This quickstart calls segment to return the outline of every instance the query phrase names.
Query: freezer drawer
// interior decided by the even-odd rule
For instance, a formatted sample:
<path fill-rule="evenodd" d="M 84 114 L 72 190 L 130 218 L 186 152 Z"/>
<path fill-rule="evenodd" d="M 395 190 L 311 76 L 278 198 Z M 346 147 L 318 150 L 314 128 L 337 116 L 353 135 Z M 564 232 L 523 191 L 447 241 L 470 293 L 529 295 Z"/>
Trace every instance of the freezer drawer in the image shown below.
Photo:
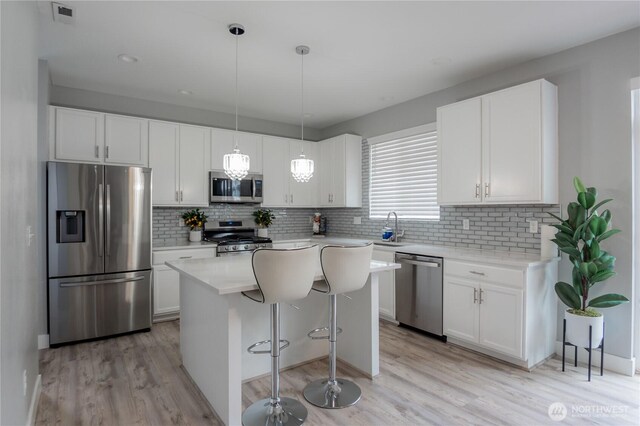
<path fill-rule="evenodd" d="M 151 271 L 136 272 L 83 277 L 49 279 L 49 312 L 50 344 L 54 345 L 62 343 L 95 338 L 150 328 L 151 324 Z"/>

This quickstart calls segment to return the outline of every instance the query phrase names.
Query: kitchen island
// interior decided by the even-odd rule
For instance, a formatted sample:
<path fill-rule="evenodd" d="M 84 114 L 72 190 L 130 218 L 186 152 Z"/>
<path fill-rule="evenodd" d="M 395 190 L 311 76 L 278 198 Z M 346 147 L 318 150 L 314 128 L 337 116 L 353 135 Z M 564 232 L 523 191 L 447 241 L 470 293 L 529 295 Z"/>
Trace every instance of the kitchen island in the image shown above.
<path fill-rule="evenodd" d="M 245 349 L 252 344 L 269 338 L 269 305 L 262 305 L 243 297 L 241 292 L 258 289 L 251 265 L 251 256 L 240 255 L 212 258 L 170 261 L 165 264 L 180 273 L 180 298 L 181 302 L 180 347 L 183 366 L 226 425 L 241 425 L 242 403 L 242 382 L 270 372 L 270 355 L 251 355 Z M 338 358 L 371 377 L 379 375 L 378 296 L 378 273 L 399 268 L 398 264 L 372 260 L 370 269 L 371 275 L 366 285 L 360 290 L 338 298 L 338 324 L 344 331 L 338 338 Z M 292 343 L 281 355 L 281 369 L 328 356 L 327 340 L 311 340 L 306 335 L 311 329 L 328 326 L 328 296 L 312 291 L 309 296 L 295 303 L 296 307 L 285 304 L 281 305 L 281 336 Z M 318 258 L 315 281 L 324 279 Z"/>

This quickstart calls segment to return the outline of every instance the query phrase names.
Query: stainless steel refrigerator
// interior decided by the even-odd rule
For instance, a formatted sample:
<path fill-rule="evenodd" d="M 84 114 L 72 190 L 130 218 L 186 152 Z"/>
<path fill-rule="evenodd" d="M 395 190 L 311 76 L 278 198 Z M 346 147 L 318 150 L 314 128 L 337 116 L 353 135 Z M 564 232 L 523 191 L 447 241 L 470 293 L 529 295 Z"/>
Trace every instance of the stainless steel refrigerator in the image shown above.
<path fill-rule="evenodd" d="M 151 327 L 151 169 L 146 168 L 48 162 L 48 278 L 49 338 L 52 345 L 147 329 Z"/>

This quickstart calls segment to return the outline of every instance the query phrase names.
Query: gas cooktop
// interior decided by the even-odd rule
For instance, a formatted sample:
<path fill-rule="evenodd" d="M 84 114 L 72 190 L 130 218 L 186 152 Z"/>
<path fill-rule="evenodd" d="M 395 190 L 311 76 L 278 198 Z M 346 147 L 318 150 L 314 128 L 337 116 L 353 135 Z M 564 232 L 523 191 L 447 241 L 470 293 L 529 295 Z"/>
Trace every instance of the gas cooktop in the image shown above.
<path fill-rule="evenodd" d="M 245 227 L 242 220 L 226 220 L 217 222 L 217 225 L 203 231 L 203 240 L 217 243 L 217 255 L 236 253 L 249 253 L 258 248 L 272 247 L 272 239 L 255 236 L 255 228 Z"/>

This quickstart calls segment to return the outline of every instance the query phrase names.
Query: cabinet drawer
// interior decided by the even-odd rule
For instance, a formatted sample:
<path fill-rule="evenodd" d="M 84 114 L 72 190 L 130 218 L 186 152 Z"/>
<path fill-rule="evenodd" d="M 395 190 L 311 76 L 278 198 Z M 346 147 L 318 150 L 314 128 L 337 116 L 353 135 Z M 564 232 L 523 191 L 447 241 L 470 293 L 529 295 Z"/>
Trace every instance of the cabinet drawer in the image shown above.
<path fill-rule="evenodd" d="M 153 252 L 153 265 L 161 265 L 168 261 L 186 259 L 207 258 L 216 256 L 216 248 L 200 248 L 198 249 L 189 249 L 177 250 L 159 251 Z"/>
<path fill-rule="evenodd" d="M 444 274 L 447 276 L 456 276 L 476 281 L 485 282 L 490 282 L 502 284 L 511 287 L 520 288 L 524 288 L 524 270 L 513 269 L 490 266 L 480 264 L 445 260 L 444 263 Z"/>

